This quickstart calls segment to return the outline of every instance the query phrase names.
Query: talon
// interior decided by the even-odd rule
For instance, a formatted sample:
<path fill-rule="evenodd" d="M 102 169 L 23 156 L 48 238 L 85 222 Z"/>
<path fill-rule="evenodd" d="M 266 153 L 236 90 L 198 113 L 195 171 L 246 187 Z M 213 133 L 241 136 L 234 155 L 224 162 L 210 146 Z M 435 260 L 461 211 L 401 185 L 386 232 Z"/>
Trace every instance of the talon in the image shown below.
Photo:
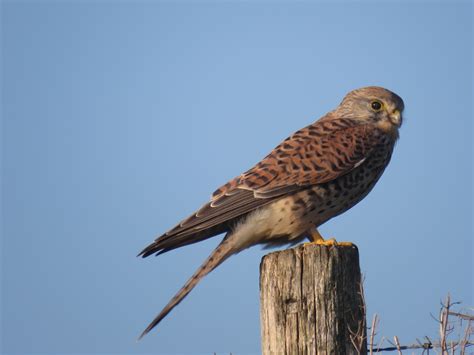
<path fill-rule="evenodd" d="M 334 238 L 329 238 L 331 239 L 323 240 L 318 240 L 315 242 L 313 243 L 320 245 L 328 246 L 332 246 L 343 247 L 341 246 L 348 247 L 353 247 L 354 245 L 353 243 L 349 242 L 339 242 Z"/>
<path fill-rule="evenodd" d="M 330 238 L 326 240 L 317 240 L 315 243 L 319 245 L 330 246 L 337 246 L 339 245 L 336 239 L 334 238 Z"/>
<path fill-rule="evenodd" d="M 354 247 L 354 244 L 350 242 L 337 242 L 336 238 L 331 238 L 326 240 L 322 237 L 318 230 L 316 229 L 317 230 L 313 230 L 309 231 L 309 236 L 310 242 L 304 244 L 312 244 L 328 246 Z"/>

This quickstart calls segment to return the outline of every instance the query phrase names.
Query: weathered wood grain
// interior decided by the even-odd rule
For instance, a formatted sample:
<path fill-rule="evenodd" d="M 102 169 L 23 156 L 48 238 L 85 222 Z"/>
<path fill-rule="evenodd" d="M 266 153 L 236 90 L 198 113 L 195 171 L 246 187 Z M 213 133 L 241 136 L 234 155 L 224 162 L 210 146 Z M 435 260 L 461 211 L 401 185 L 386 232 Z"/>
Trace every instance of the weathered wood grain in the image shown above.
<path fill-rule="evenodd" d="M 331 247 L 312 244 L 305 244 L 292 249 L 271 253 L 263 257 L 260 268 L 260 307 L 262 350 L 263 354 L 366 354 L 366 340 L 365 313 L 361 282 L 358 251 L 356 247 L 339 246 Z"/>

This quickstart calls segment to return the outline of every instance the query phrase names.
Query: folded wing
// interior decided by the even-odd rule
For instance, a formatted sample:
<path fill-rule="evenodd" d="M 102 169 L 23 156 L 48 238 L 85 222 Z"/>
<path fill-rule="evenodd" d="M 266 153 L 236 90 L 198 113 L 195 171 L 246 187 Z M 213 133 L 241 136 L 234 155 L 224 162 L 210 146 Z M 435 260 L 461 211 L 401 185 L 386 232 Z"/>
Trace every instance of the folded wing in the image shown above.
<path fill-rule="evenodd" d="M 321 120 L 298 131 L 275 148 L 270 154 L 248 171 L 232 180 L 214 192 L 211 201 L 145 248 L 139 255 L 145 257 L 155 253 L 160 254 L 179 247 L 198 242 L 229 230 L 245 215 L 284 196 L 312 186 L 334 180 L 356 168 L 363 163 L 384 139 L 382 132 L 372 126 L 358 124 L 353 121 L 345 119 Z"/>

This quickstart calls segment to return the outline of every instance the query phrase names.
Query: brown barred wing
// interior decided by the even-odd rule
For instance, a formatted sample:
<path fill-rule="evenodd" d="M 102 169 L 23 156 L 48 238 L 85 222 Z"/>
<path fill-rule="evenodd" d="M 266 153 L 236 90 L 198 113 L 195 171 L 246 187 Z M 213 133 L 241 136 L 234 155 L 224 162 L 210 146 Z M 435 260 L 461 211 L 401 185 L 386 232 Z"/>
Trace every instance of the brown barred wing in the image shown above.
<path fill-rule="evenodd" d="M 318 122 L 299 131 L 274 149 L 272 153 L 241 177 L 241 186 L 253 190 L 256 198 L 272 198 L 318 184 L 328 182 L 348 173 L 365 161 L 379 144 L 383 144 L 386 137 L 381 131 L 373 126 L 365 125 L 355 125 L 349 120 L 340 119 L 328 121 Z"/>

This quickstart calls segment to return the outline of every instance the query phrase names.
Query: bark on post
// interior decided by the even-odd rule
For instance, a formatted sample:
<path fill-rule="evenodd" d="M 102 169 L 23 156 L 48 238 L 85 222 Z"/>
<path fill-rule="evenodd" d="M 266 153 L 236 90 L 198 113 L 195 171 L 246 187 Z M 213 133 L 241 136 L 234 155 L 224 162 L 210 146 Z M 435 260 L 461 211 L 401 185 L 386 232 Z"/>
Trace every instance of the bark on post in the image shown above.
<path fill-rule="evenodd" d="M 364 302 L 362 291 L 358 251 L 356 247 L 339 246 L 335 247 L 307 244 L 291 249 L 271 253 L 263 257 L 260 268 L 260 307 L 262 350 L 263 354 L 366 354 L 366 327 Z"/>

